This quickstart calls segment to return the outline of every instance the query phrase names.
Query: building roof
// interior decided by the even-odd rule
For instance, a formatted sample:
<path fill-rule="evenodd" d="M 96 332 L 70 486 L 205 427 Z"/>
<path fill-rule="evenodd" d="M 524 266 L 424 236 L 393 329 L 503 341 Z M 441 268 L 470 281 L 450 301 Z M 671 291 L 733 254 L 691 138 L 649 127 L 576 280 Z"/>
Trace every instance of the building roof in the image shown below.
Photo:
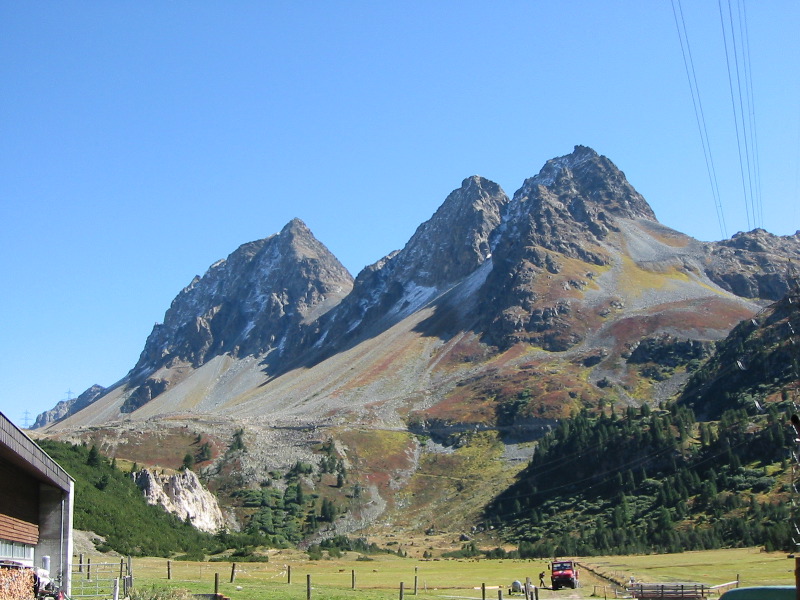
<path fill-rule="evenodd" d="M 14 465 L 39 480 L 47 483 L 68 492 L 73 478 L 62 468 L 29 437 L 12 423 L 4 414 L 0 411 L 0 458 Z"/>

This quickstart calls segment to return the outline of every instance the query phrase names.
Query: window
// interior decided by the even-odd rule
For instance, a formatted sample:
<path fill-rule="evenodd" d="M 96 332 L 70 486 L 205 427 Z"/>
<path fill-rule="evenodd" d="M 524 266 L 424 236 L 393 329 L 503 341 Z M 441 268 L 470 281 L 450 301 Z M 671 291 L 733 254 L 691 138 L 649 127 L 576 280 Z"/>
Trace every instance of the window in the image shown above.
<path fill-rule="evenodd" d="M 0 559 L 9 559 L 21 561 L 28 561 L 32 562 L 34 558 L 34 546 L 17 542 L 13 542 L 0 539 Z"/>

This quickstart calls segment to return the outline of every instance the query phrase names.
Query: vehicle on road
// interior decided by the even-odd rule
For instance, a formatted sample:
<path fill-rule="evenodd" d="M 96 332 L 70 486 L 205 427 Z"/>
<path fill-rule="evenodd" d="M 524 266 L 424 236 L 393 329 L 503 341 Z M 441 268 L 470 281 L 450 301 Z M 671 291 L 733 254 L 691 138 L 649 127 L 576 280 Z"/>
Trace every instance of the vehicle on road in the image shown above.
<path fill-rule="evenodd" d="M 579 574 L 576 563 L 571 560 L 553 560 L 550 566 L 550 570 L 551 588 L 556 591 L 562 587 L 568 587 L 574 589 L 578 587 L 579 579 Z"/>

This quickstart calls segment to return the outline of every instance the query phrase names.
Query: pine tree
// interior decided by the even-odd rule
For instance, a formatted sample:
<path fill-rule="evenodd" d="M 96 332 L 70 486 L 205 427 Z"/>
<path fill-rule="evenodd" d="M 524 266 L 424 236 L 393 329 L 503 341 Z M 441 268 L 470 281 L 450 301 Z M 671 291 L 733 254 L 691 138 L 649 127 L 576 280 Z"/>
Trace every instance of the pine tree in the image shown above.
<path fill-rule="evenodd" d="M 182 467 L 182 469 L 187 470 L 191 470 L 195 464 L 195 460 L 191 453 L 187 453 L 184 457 Z"/>
<path fill-rule="evenodd" d="M 98 450 L 96 445 L 93 444 L 90 449 L 88 455 L 86 463 L 87 465 L 92 467 L 96 467 L 100 465 L 100 454 Z"/>

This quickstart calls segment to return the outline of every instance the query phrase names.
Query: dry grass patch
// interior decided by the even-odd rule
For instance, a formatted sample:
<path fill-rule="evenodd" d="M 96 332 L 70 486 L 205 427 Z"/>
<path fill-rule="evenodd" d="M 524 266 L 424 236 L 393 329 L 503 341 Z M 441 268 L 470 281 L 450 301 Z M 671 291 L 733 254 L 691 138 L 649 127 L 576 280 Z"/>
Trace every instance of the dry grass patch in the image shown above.
<path fill-rule="evenodd" d="M 502 458 L 504 446 L 492 433 L 470 434 L 467 444 L 448 454 L 425 452 L 420 459 L 419 467 L 405 488 L 397 496 L 397 511 L 392 517 L 394 523 L 403 529 L 469 533 L 471 524 L 479 519 L 483 507 L 500 491 L 510 485 L 515 475 L 524 465 L 510 467 Z"/>

